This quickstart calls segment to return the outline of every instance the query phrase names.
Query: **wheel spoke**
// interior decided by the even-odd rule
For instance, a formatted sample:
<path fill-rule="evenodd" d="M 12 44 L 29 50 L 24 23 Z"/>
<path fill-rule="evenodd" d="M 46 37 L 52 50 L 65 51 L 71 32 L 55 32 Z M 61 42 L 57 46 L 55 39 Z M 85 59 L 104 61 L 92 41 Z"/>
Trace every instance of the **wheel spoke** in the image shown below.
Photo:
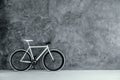
<path fill-rule="evenodd" d="M 26 53 L 26 51 L 20 50 L 18 51 L 16 51 L 11 55 L 11 57 L 10 57 L 10 63 L 11 63 L 11 66 L 14 70 L 23 71 L 29 68 L 31 64 L 30 64 L 31 58 L 30 55 L 28 53 Z M 23 60 L 21 61 L 21 59 L 24 56 L 24 54 L 26 54 Z M 23 62 L 22 62 L 23 61 Z"/>
<path fill-rule="evenodd" d="M 48 70 L 55 71 L 61 69 L 64 64 L 64 59 L 63 55 L 59 52 L 54 50 L 55 51 L 51 51 L 51 53 L 54 59 L 54 62 L 52 59 L 49 53 L 46 54 L 43 59 L 44 67 L 48 69 Z"/>

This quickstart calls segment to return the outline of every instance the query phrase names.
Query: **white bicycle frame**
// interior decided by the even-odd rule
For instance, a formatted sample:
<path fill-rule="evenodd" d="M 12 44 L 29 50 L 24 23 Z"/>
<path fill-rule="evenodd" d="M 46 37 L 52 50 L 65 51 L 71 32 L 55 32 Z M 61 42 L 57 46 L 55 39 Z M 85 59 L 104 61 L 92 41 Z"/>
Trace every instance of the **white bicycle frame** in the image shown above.
<path fill-rule="evenodd" d="M 49 49 L 48 45 L 44 46 L 30 46 L 30 43 L 29 42 L 34 40 L 25 40 L 28 44 L 28 50 L 27 48 L 26 52 L 21 59 L 20 62 L 27 63 L 31 63 L 31 61 L 26 61 L 22 60 L 24 59 L 26 54 L 29 53 L 31 57 L 32 60 L 34 60 L 34 58 L 32 50 L 34 48 L 45 48 L 41 53 L 35 60 L 36 61 L 38 61 L 43 54 L 45 54 L 46 51 L 48 51 L 53 61 L 54 59 Z"/>

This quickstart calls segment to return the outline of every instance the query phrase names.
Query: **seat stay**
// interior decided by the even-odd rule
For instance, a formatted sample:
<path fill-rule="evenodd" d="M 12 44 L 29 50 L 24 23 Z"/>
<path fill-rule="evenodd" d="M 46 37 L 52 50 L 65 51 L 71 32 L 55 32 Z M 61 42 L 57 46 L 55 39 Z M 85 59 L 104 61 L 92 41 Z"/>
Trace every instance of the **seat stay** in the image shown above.
<path fill-rule="evenodd" d="M 29 53 L 30 48 L 28 48 L 25 52 L 25 53 L 20 60 L 20 62 L 27 63 L 31 63 L 31 61 L 27 61 L 23 60 L 25 57 L 27 53 L 31 56 L 32 59 L 34 59 L 33 54 L 32 56 L 31 52 Z"/>

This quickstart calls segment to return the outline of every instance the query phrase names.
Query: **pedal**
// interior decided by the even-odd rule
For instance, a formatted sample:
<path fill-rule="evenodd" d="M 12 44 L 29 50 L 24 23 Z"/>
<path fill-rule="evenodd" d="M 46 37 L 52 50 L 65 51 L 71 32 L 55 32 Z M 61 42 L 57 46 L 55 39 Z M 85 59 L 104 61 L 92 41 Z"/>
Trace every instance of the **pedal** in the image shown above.
<path fill-rule="evenodd" d="M 36 61 L 37 60 L 32 60 L 32 69 L 35 69 L 36 63 L 37 65 Z"/>
<path fill-rule="evenodd" d="M 31 63 L 32 61 L 32 65 L 36 65 L 36 63 L 37 65 L 36 60 L 32 60 Z"/>

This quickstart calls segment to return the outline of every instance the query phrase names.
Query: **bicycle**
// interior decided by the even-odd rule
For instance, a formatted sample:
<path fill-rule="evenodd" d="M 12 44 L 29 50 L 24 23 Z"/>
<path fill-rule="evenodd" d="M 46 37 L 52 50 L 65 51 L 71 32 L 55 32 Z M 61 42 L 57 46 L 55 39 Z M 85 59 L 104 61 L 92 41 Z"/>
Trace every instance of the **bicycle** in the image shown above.
<path fill-rule="evenodd" d="M 46 43 L 46 45 L 44 46 L 30 46 L 30 42 L 34 41 L 32 40 L 23 40 L 27 42 L 28 46 L 27 50 L 21 49 L 16 50 L 11 54 L 9 59 L 10 65 L 11 66 L 13 70 L 20 71 L 24 71 L 30 69 L 33 64 L 37 63 L 40 58 L 42 57 L 42 61 L 44 68 L 50 71 L 56 71 L 62 69 L 64 65 L 65 61 L 65 59 L 63 53 L 59 50 L 55 49 L 51 49 L 50 51 L 48 44 L 50 43 Z M 44 48 L 44 49 L 39 55 L 39 57 L 38 55 L 36 59 L 35 60 L 32 50 L 34 48 Z"/>

